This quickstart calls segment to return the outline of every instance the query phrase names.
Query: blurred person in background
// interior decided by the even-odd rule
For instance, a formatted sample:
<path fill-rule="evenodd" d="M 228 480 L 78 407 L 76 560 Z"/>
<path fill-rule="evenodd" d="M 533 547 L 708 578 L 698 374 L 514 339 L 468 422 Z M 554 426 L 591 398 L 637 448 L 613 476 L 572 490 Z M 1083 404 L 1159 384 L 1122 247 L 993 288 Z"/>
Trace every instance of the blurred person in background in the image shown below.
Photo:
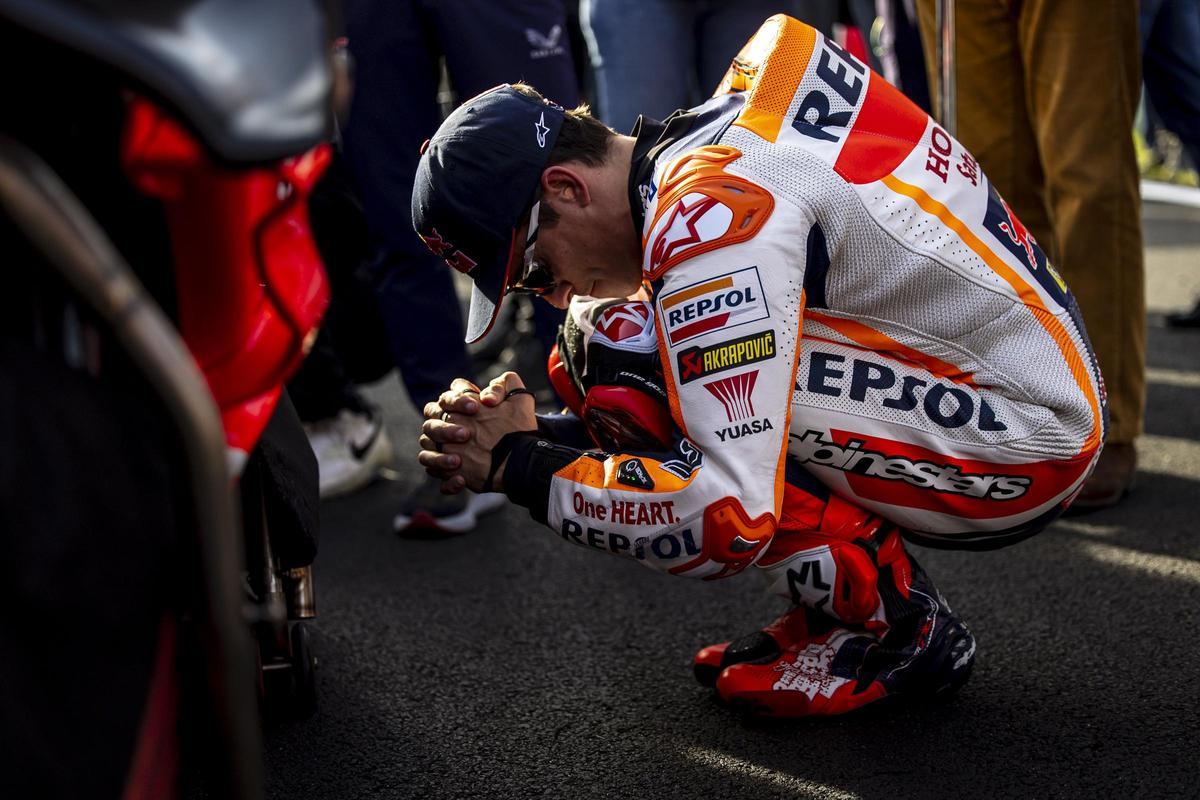
<path fill-rule="evenodd" d="M 1143 80 L 1151 116 L 1157 117 L 1163 127 L 1178 137 L 1194 171 L 1200 169 L 1200 4 L 1193 0 L 1142 0 L 1140 18 L 1143 53 Z M 1174 327 L 1200 327 L 1200 298 L 1189 311 L 1167 315 L 1167 324 Z"/>
<path fill-rule="evenodd" d="M 377 297 L 397 368 L 411 401 L 419 408 L 436 397 L 452 378 L 476 373 L 462 338 L 463 324 L 450 274 L 441 267 L 441 258 L 427 251 L 408 225 L 396 221 L 408 219 L 413 177 L 422 143 L 432 135 L 441 120 L 438 92 L 442 60 L 456 95 L 465 99 L 504 81 L 523 79 L 537 82 L 558 103 L 571 106 L 578 102 L 578 88 L 571 57 L 565 10 L 560 0 L 346 0 L 344 11 L 350 52 L 354 60 L 356 78 L 349 120 L 344 131 L 346 155 L 359 190 L 376 255 L 373 267 Z M 393 524 L 398 533 L 414 530 L 461 532 L 473 528 L 477 515 L 498 506 L 502 498 L 467 495 L 443 496 L 434 481 L 423 480 L 401 504 Z"/>
<path fill-rule="evenodd" d="M 287 387 L 318 462 L 320 498 L 328 499 L 349 494 L 368 484 L 393 462 L 394 451 L 379 410 L 367 401 L 357 386 L 383 378 L 394 366 L 367 269 L 369 257 L 368 236 L 364 214 L 340 151 L 340 142 L 334 141 L 335 151 L 330 165 L 310 196 L 309 209 L 313 235 L 331 283 L 331 302 L 314 345 Z"/>
<path fill-rule="evenodd" d="M 661 120 L 677 109 L 686 109 L 710 95 L 724 76 L 731 59 L 768 16 L 781 12 L 804 18 L 797 8 L 797 0 L 626 0 L 580 0 L 580 21 L 588 48 L 594 76 L 597 117 L 616 130 L 629 131 L 640 114 Z M 836 9 L 836 3 L 799 3 L 820 8 L 827 5 Z"/>
<path fill-rule="evenodd" d="M 787 13 L 833 38 L 840 29 L 842 41 L 852 35 L 855 41 L 842 43 L 849 51 L 860 56 L 925 110 L 930 108 L 913 0 L 755 0 L 744 2 L 716 0 L 580 0 L 580 20 L 593 71 L 597 117 L 618 131 L 629 130 L 640 113 L 661 120 L 674 110 L 686 108 L 710 96 L 727 69 L 731 58 L 762 21 L 773 13 Z"/>
<path fill-rule="evenodd" d="M 957 138 L 970 150 L 1012 209 L 1070 285 L 1082 310 L 1105 380 L 1112 421 L 1098 465 L 1072 506 L 1078 510 L 1103 508 L 1119 502 L 1132 485 L 1137 461 L 1134 442 L 1142 431 L 1145 397 L 1145 291 L 1138 171 L 1132 138 L 1117 133 L 1132 130 L 1141 86 L 1137 4 L 1131 2 L 955 0 L 956 27 Z M 931 86 L 939 87 L 935 0 L 918 0 L 918 11 Z"/>

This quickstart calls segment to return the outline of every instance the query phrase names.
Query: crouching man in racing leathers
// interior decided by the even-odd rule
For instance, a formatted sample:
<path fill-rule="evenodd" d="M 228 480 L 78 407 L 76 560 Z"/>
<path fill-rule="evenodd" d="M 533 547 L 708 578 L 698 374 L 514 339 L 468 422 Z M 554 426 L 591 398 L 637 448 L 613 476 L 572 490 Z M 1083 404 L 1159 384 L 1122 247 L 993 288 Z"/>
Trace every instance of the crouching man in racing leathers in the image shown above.
<path fill-rule="evenodd" d="M 642 118 L 631 137 L 615 135 L 582 110 L 563 111 L 524 86 L 501 86 L 466 103 L 446 120 L 422 155 L 413 196 L 414 226 L 428 246 L 474 281 L 468 340 L 485 335 L 507 290 L 525 290 L 564 308 L 574 298 L 632 298 L 618 302 L 575 301 L 551 375 L 575 413 L 537 417 L 518 377 L 510 372 L 482 390 L 460 380 L 425 410 L 419 460 L 449 491 L 498 489 L 569 542 L 632 559 L 669 574 L 712 580 L 757 567 L 794 608 L 759 632 L 697 653 L 695 674 L 728 701 L 765 715 L 835 715 L 893 695 L 930 695 L 961 686 L 973 663 L 975 640 L 906 550 L 905 540 L 936 547 L 986 549 L 1010 544 L 1040 531 L 1068 505 L 1096 460 L 1106 431 L 1102 382 L 1072 297 L 1039 248 L 961 145 L 877 75 L 807 25 L 779 15 L 768 20 L 737 58 L 714 98 L 661 124 Z"/>

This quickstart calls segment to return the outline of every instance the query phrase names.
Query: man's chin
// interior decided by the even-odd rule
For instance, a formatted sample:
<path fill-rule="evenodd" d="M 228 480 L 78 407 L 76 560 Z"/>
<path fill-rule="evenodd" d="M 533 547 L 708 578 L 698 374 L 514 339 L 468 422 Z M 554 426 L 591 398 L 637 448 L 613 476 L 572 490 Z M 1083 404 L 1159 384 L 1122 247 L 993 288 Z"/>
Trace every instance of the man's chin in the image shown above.
<path fill-rule="evenodd" d="M 552 292 L 542 296 L 548 303 L 558 309 L 566 309 L 575 293 L 573 287 L 569 284 L 562 284 Z"/>

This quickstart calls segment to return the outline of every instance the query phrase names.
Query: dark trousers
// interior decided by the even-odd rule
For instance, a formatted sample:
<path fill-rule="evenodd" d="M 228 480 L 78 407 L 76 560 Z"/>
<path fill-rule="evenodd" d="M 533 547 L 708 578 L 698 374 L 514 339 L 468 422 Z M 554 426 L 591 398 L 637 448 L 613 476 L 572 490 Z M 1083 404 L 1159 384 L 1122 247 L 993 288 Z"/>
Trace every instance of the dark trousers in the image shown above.
<path fill-rule="evenodd" d="M 449 78 L 459 98 L 465 99 L 501 83 L 525 81 L 556 102 L 570 108 L 578 102 L 578 90 L 571 56 L 565 12 L 561 0 L 348 0 L 346 7 L 346 29 L 355 66 L 355 93 L 345 135 L 345 150 L 360 190 L 371 234 L 379 251 L 375 266 L 377 295 L 395 361 L 410 398 L 418 408 L 437 397 L 455 377 L 476 377 L 463 340 L 464 327 L 449 268 L 427 251 L 413 231 L 411 221 L 411 193 L 421 142 L 432 136 L 441 120 L 438 98 L 439 57 L 444 57 Z"/>
<path fill-rule="evenodd" d="M 1200 169 L 1200 5 L 1194 0 L 1142 0 L 1140 24 L 1143 52 L 1143 81 L 1152 105 L 1166 128 L 1178 136 L 1196 167 Z"/>

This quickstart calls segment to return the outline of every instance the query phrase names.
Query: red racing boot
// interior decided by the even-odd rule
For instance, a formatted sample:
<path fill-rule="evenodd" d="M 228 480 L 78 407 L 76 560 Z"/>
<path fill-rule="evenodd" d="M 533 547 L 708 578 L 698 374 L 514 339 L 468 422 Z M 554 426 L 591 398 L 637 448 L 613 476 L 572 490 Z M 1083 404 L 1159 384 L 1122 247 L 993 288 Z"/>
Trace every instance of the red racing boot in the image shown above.
<path fill-rule="evenodd" d="M 824 631 L 816 632 L 815 614 L 797 609 L 786 616 L 806 618 L 810 634 L 771 657 L 764 647 L 756 654 L 742 644 L 771 636 L 764 631 L 731 643 L 724 651 L 726 661 L 715 682 L 716 693 L 733 708 L 753 715 L 786 718 L 836 715 L 854 711 L 879 700 L 896 697 L 931 698 L 952 694 L 968 680 L 975 655 L 975 640 L 961 620 L 954 616 L 942 598 L 913 586 L 914 601 L 898 615 L 892 626 L 882 637 L 865 630 L 849 628 L 827 619 Z M 738 662 L 739 653 L 760 657 Z"/>
<path fill-rule="evenodd" d="M 709 688 L 715 688 L 719 676 L 724 669 L 735 664 L 746 663 L 770 663 L 777 659 L 792 646 L 804 643 L 808 638 L 807 608 L 796 607 L 762 629 L 746 635 L 737 640 L 708 646 L 698 651 L 693 660 L 693 672 L 698 682 Z"/>
<path fill-rule="evenodd" d="M 776 591 L 790 596 L 796 607 L 769 626 L 733 642 L 704 648 L 695 656 L 694 671 L 701 684 L 714 687 L 721 699 L 743 710 L 764 716 L 793 717 L 842 714 L 891 696 L 932 696 L 954 691 L 968 679 L 975 654 L 975 638 L 951 610 L 922 569 L 906 552 L 899 530 L 871 513 L 833 497 L 817 523 L 820 530 L 782 530 L 760 563 Z"/>

